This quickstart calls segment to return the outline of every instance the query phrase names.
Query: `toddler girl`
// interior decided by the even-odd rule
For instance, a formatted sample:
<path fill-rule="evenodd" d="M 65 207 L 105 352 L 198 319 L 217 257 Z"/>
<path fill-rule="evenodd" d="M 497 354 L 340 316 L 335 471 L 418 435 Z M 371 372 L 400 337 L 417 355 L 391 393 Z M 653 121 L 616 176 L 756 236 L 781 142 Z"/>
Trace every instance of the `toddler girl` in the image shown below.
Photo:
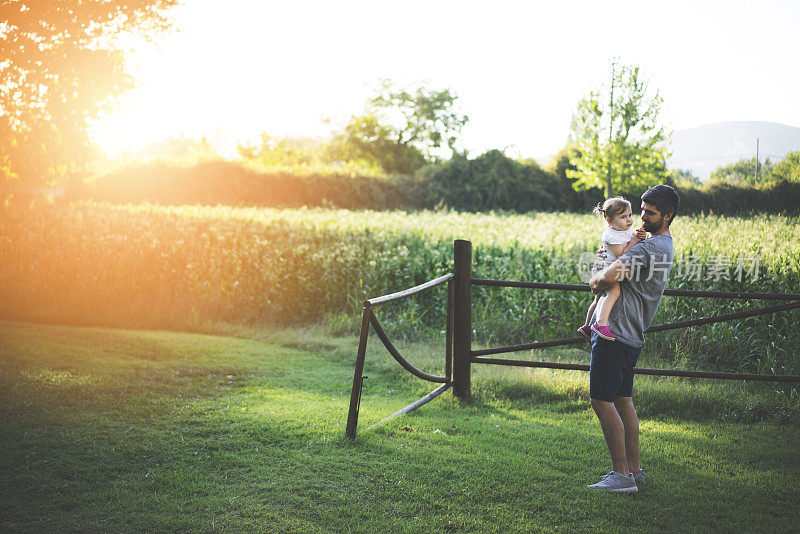
<path fill-rule="evenodd" d="M 616 197 L 608 199 L 594 208 L 593 212 L 603 215 L 607 225 L 602 235 L 602 241 L 607 257 L 601 262 L 596 261 L 592 271 L 593 274 L 605 268 L 647 236 L 643 229 L 632 230 L 633 221 L 631 203 L 621 197 Z M 607 340 L 614 341 L 615 337 L 611 332 L 607 322 L 610 312 L 620 295 L 620 287 L 618 281 L 605 291 L 605 296 L 596 295 L 587 313 L 586 322 L 576 331 L 590 343 L 590 330 Z M 597 313 L 596 322 L 589 327 L 590 321 L 596 309 Z"/>

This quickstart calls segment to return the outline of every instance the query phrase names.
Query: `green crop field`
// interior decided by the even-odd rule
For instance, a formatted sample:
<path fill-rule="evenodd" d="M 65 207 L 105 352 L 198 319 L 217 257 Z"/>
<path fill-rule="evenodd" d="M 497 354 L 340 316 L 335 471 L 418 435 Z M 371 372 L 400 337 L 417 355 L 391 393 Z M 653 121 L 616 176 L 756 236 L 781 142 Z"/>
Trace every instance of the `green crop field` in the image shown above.
<path fill-rule="evenodd" d="M 597 248 L 601 226 L 596 216 L 564 213 L 474 214 L 448 211 L 380 212 L 327 209 L 277 209 L 75 203 L 32 208 L 5 207 L 0 223 L 0 314 L 9 319 L 78 324 L 213 332 L 217 324 L 259 325 L 327 322 L 333 332 L 356 334 L 362 300 L 415 285 L 452 271 L 452 241 L 459 238 L 473 241 L 475 277 L 579 283 L 585 266 L 577 260 Z M 673 226 L 677 257 L 669 288 L 800 293 L 800 217 L 773 215 L 733 217 L 707 215 L 677 218 Z M 708 369 L 789 374 L 800 372 L 800 334 L 797 329 L 800 310 L 652 335 L 644 349 L 669 365 Z M 475 340 L 484 344 L 514 343 L 571 336 L 584 319 L 590 294 L 476 287 L 473 292 Z M 382 311 L 381 319 L 392 335 L 427 340 L 443 335 L 445 292 L 440 288 Z M 658 323 L 760 307 L 765 303 L 666 297 L 654 322 Z"/>

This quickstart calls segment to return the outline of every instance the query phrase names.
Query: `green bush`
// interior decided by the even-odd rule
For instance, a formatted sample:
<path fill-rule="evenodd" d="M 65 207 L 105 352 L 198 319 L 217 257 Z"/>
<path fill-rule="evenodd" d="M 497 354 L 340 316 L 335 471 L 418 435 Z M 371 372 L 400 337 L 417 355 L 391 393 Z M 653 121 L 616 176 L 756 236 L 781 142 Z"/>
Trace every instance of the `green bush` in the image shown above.
<path fill-rule="evenodd" d="M 445 164 L 424 169 L 418 174 L 416 181 L 417 193 L 414 197 L 417 207 L 428 208 L 443 204 L 455 209 L 473 212 L 495 210 L 506 210 L 519 212 L 534 211 L 556 211 L 584 206 L 585 194 L 576 193 L 565 178 L 561 179 L 552 172 L 545 171 L 534 162 L 525 164 L 512 160 L 497 150 L 491 150 L 472 160 L 458 155 Z"/>
<path fill-rule="evenodd" d="M 700 188 L 690 187 L 676 187 L 681 199 L 681 213 L 710 213 L 735 215 L 753 213 L 798 213 L 800 209 L 800 182 L 794 182 L 782 180 L 761 186 L 743 185 L 737 185 L 721 182 L 712 183 Z"/>
<path fill-rule="evenodd" d="M 496 149 L 473 159 L 457 156 L 446 162 L 423 167 L 415 176 L 398 175 L 387 177 L 311 172 L 260 172 L 239 163 L 223 160 L 204 161 L 191 165 L 178 165 L 157 161 L 126 167 L 69 190 L 70 198 L 125 203 L 148 202 L 165 205 L 215 205 L 287 207 L 330 207 L 379 210 L 392 209 L 429 209 L 444 205 L 457 210 L 475 212 L 501 210 L 522 213 L 530 211 L 568 211 L 588 213 L 594 205 L 603 200 L 603 192 L 597 189 L 576 192 L 566 174 L 568 162 L 562 153 L 551 169 L 545 170 L 534 161 L 520 162 L 509 158 Z M 681 199 L 681 214 L 708 213 L 724 214 L 771 213 L 796 213 L 800 211 L 800 182 L 782 180 L 756 186 L 714 182 L 698 187 L 682 182 L 677 185 L 670 175 L 663 181 L 677 188 Z M 613 193 L 626 197 L 636 207 L 643 188 L 624 188 Z"/>
<path fill-rule="evenodd" d="M 301 175 L 259 172 L 238 163 L 224 160 L 211 160 L 189 166 L 177 165 L 156 161 L 127 167 L 115 172 L 102 176 L 71 191 L 70 197 L 117 203 L 133 203 L 148 202 L 164 205 L 209 205 L 299 207 L 331 206 L 354 209 L 393 209 L 402 205 L 403 195 L 397 184 L 386 178 L 313 173 Z"/>

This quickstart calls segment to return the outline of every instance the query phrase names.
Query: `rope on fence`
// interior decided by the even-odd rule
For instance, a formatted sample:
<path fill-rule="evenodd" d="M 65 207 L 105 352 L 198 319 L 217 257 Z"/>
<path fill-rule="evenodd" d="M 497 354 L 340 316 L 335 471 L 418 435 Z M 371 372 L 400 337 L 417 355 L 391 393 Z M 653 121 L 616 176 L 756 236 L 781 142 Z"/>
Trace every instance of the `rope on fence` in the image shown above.
<path fill-rule="evenodd" d="M 400 365 L 412 374 L 424 380 L 432 382 L 443 383 L 450 382 L 447 377 L 432 375 L 421 370 L 414 366 L 405 359 L 396 348 L 389 338 L 372 311 L 370 309 L 370 322 L 374 330 L 383 343 L 386 348 Z"/>
<path fill-rule="evenodd" d="M 800 308 L 800 302 L 793 303 L 728 314 L 721 315 L 651 326 L 645 332 L 647 333 L 670 330 L 687 327 L 729 321 L 749 317 L 763 315 Z M 584 339 L 580 337 L 572 337 L 553 340 L 471 351 L 471 356 L 480 356 L 529 350 L 572 344 L 585 343 Z"/>
<path fill-rule="evenodd" d="M 405 298 L 448 281 L 455 276 L 451 273 L 445 275 L 414 287 L 398 292 L 366 300 L 364 305 L 368 304 L 373 307 Z"/>
<path fill-rule="evenodd" d="M 363 379 L 363 368 L 370 325 L 390 353 L 401 366 L 419 378 L 442 384 L 429 394 L 373 425 L 370 428 L 424 405 L 451 387 L 458 398 L 470 398 L 470 363 L 476 363 L 589 371 L 589 365 L 554 362 L 541 362 L 483 357 L 488 355 L 580 343 L 586 342 L 581 337 L 567 338 L 479 350 L 471 350 L 471 308 L 470 287 L 474 285 L 590 292 L 589 285 L 515 281 L 472 278 L 471 242 L 457 239 L 454 243 L 454 272 L 405 290 L 364 301 L 358 352 L 355 368 L 346 432 L 347 438 L 355 438 Z M 408 297 L 448 281 L 445 376 L 435 376 L 416 368 L 403 357 L 388 337 L 373 312 L 374 307 Z M 646 332 L 655 332 L 734 320 L 800 308 L 800 293 L 773 294 L 769 293 L 708 291 L 665 289 L 663 295 L 691 297 L 796 301 L 791 303 L 739 312 L 651 326 Z M 701 371 L 635 368 L 634 373 L 650 375 L 785 382 L 800 382 L 800 376 L 788 375 L 767 375 Z"/>
<path fill-rule="evenodd" d="M 346 430 L 346 437 L 355 439 L 364 376 L 362 376 L 370 325 L 378 336 L 388 351 L 401 366 L 415 376 L 424 380 L 442 384 L 429 394 L 368 428 L 373 428 L 393 418 L 413 410 L 429 402 L 452 386 L 452 334 L 453 312 L 453 272 L 433 280 L 402 291 L 366 300 L 363 305 L 361 330 L 357 355 Z M 445 370 L 445 376 L 437 376 L 425 372 L 410 363 L 393 344 L 375 316 L 373 308 L 390 302 L 406 298 L 446 282 L 448 283 Z"/>
<path fill-rule="evenodd" d="M 553 340 L 470 351 L 469 362 L 475 363 L 525 367 L 537 367 L 559 369 L 588 371 L 590 365 L 493 358 L 483 356 L 573 344 L 586 343 L 582 337 L 573 337 Z M 648 375 L 727 379 L 780 382 L 800 382 L 800 376 L 792 375 L 767 375 L 740 373 L 659 369 L 635 368 L 634 373 Z M 792 302 L 787 304 L 772 306 L 751 310 L 651 326 L 644 332 L 648 333 L 735 320 L 785 311 L 800 308 L 800 302 Z M 786 294 L 682 290 L 674 290 L 666 289 L 663 295 L 713 298 L 800 301 L 800 294 L 790 293 Z M 472 278 L 472 285 L 577 291 L 591 291 L 587 285 L 513 281 Z"/>
<path fill-rule="evenodd" d="M 367 428 L 367 431 L 379 426 L 388 421 L 406 413 L 408 413 L 420 407 L 434 399 L 452 386 L 452 382 L 449 382 L 438 387 L 430 393 L 411 404 L 395 412 L 389 416 L 375 423 Z"/>
<path fill-rule="evenodd" d="M 696 290 L 686 290 L 666 289 L 663 295 L 672 296 L 680 296 L 714 298 L 750 299 L 767 300 L 800 300 L 800 293 L 768 293 L 746 292 L 731 292 Z M 472 278 L 472 285 L 539 289 L 543 289 L 590 292 L 589 285 L 517 281 Z"/>
<path fill-rule="evenodd" d="M 672 369 L 634 368 L 634 373 L 645 375 L 668 376 L 699 378 L 705 378 L 775 382 L 800 382 L 800 376 L 792 375 L 766 375 L 742 373 L 699 371 Z M 589 371 L 590 366 L 586 364 L 573 364 L 569 363 L 516 360 L 479 357 L 472 357 L 471 363 L 489 364 L 521 367 L 544 368 L 567 370 Z"/>

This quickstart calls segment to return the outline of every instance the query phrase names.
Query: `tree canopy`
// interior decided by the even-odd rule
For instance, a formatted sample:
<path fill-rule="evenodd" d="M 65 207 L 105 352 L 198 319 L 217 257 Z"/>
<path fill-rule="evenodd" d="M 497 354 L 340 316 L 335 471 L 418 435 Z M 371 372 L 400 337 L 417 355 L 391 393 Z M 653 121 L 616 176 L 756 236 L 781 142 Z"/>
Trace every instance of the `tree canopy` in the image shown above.
<path fill-rule="evenodd" d="M 739 160 L 730 164 L 718 167 L 711 173 L 709 178 L 711 182 L 721 182 L 737 185 L 754 185 L 771 181 L 773 166 L 768 157 L 765 161 L 757 161 L 754 156 L 753 158 Z M 759 179 L 756 181 L 756 166 L 758 166 Z"/>
<path fill-rule="evenodd" d="M 580 101 L 572 120 L 571 131 L 576 144 L 576 151 L 571 161 L 575 169 L 567 171 L 567 176 L 575 180 L 574 187 L 580 191 L 594 187 L 604 188 L 608 197 L 620 188 L 644 187 L 663 180 L 667 177 L 666 160 L 668 154 L 666 144 L 670 136 L 661 121 L 661 108 L 663 100 L 656 91 L 653 95 L 638 66 L 612 63 L 611 84 L 603 90 L 594 90 L 585 98 Z"/>
<path fill-rule="evenodd" d="M 414 90 L 396 89 L 390 80 L 382 80 L 375 96 L 369 100 L 362 114 L 351 117 L 345 128 L 344 137 L 347 145 L 362 155 L 377 160 L 387 172 L 411 174 L 426 162 L 439 159 L 442 150 L 450 151 L 450 155 L 458 153 L 461 129 L 469 120 L 467 116 L 459 113 L 456 106 L 457 96 L 448 89 L 440 90 L 430 89 L 422 85 Z"/>
<path fill-rule="evenodd" d="M 710 178 L 711 183 L 725 183 L 735 185 L 753 185 L 758 186 L 783 181 L 791 181 L 796 182 L 800 181 L 800 151 L 794 151 L 786 154 L 783 160 L 773 164 L 768 157 L 763 161 L 756 161 L 755 157 L 741 160 L 719 167 L 711 173 Z M 758 175 L 756 178 L 756 164 L 758 168 Z"/>
<path fill-rule="evenodd" d="M 780 180 L 796 182 L 800 182 L 800 150 L 787 153 L 783 160 L 775 164 L 772 170 L 772 175 L 775 180 Z"/>
<path fill-rule="evenodd" d="M 84 163 L 90 155 L 86 119 L 94 116 L 110 102 L 110 98 L 131 87 L 133 82 L 124 70 L 123 55 L 115 41 L 116 37 L 131 31 L 150 33 L 168 26 L 167 9 L 176 4 L 177 0 L 60 0 L 56 1 L 0 0 L 0 129 L 0 174 L 32 183 L 41 183 L 64 177 Z"/>

